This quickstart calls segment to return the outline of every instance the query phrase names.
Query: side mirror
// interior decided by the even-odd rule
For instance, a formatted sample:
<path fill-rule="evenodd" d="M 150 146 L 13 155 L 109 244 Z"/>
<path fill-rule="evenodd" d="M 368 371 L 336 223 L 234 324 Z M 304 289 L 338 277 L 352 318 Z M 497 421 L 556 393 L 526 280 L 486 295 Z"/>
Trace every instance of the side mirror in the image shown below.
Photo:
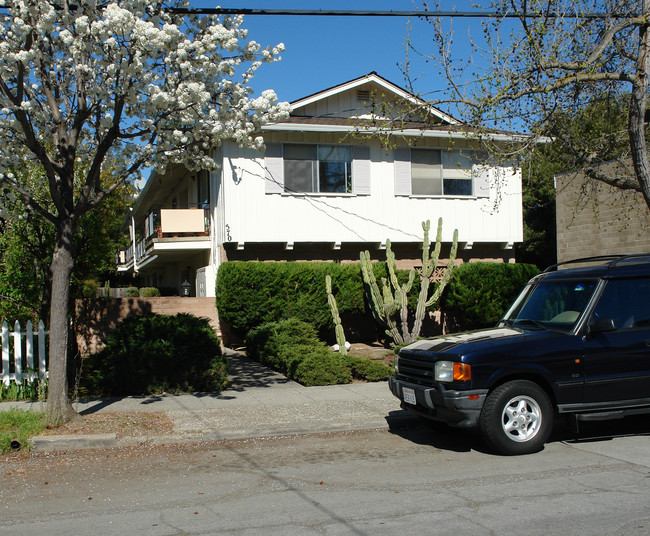
<path fill-rule="evenodd" d="M 615 331 L 617 330 L 614 320 L 610 318 L 598 318 L 589 323 L 589 333 L 594 334 L 605 333 Z"/>

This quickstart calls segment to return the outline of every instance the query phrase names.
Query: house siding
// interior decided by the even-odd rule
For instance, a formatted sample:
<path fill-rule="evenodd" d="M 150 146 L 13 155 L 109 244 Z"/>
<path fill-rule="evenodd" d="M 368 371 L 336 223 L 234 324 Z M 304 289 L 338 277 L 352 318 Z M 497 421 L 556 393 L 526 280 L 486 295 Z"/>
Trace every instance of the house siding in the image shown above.
<path fill-rule="evenodd" d="M 459 242 L 472 244 L 485 243 L 511 244 L 522 240 L 523 228 L 521 209 L 521 175 L 505 168 L 498 170 L 502 175 L 490 198 L 462 197 L 428 197 L 396 196 L 393 151 L 383 150 L 378 144 L 370 147 L 370 184 L 369 195 L 334 194 L 268 194 L 263 156 L 231 145 L 224 147 L 224 168 L 223 195 L 229 201 L 224 208 L 224 224 L 229 231 L 223 243 L 231 242 L 242 245 L 249 243 L 383 243 L 388 238 L 393 242 L 420 242 L 422 237 L 422 222 L 429 219 L 434 227 L 439 216 L 443 218 L 443 242 L 451 242 L 454 229 L 459 229 Z M 312 143 L 331 143 L 329 135 L 322 138 L 305 136 Z M 288 136 L 292 142 L 296 136 Z"/>

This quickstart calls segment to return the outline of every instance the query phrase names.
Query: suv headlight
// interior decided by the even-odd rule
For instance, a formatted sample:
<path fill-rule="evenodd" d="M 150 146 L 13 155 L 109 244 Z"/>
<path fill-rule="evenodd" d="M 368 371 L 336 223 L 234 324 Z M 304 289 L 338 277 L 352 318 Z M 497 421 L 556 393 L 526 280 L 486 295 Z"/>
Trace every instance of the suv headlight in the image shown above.
<path fill-rule="evenodd" d="M 458 381 L 464 381 L 471 380 L 471 366 L 465 363 L 448 361 L 439 361 L 435 363 L 434 374 L 435 381 L 445 382 Z"/>

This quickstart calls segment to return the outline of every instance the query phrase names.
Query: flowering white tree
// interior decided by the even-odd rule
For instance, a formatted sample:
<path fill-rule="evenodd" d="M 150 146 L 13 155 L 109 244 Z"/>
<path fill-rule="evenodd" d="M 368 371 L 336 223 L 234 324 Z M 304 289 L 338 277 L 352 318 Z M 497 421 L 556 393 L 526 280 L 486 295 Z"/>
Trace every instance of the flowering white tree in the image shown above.
<path fill-rule="evenodd" d="M 222 18 L 172 15 L 167 8 L 184 6 L 183 0 L 122 0 L 109 3 L 91 0 L 6 0 L 0 27 L 0 183 L 22 199 L 27 210 L 35 212 L 56 226 L 56 241 L 51 268 L 51 289 L 48 412 L 50 422 L 70 420 L 75 414 L 68 400 L 66 371 L 70 277 L 74 261 L 72 238 L 81 215 L 93 209 L 123 182 L 138 178 L 141 170 L 153 166 L 161 169 L 170 163 L 182 163 L 191 168 L 215 169 L 211 149 L 227 138 L 245 146 L 262 147 L 262 139 L 255 135 L 261 125 L 286 115 L 286 105 L 278 104 L 274 92 L 266 91 L 254 99 L 248 85 L 256 69 L 264 62 L 278 61 L 283 45 L 262 49 L 256 42 L 246 41 L 247 31 L 241 28 L 242 17 Z M 49 198 L 44 200 L 18 177 L 17 169 L 29 162 L 41 166 Z M 103 163 L 109 155 L 119 155 L 123 165 L 106 185 L 100 178 Z"/>

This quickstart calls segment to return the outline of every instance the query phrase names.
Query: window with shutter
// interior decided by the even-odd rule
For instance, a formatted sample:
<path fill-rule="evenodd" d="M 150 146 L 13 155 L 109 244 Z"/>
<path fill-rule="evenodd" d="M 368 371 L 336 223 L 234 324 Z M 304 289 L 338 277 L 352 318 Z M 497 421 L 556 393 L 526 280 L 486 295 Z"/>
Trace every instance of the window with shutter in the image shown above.
<path fill-rule="evenodd" d="M 370 169 L 369 148 L 362 146 L 323 145 L 305 144 L 267 144 L 265 159 L 267 186 L 266 193 L 324 193 L 370 195 Z"/>
<path fill-rule="evenodd" d="M 394 151 L 395 189 L 395 195 L 400 196 L 408 195 L 427 196 L 464 196 L 489 197 L 489 177 L 487 168 L 474 164 L 473 151 L 467 151 L 432 149 L 419 149 L 399 148 Z"/>

